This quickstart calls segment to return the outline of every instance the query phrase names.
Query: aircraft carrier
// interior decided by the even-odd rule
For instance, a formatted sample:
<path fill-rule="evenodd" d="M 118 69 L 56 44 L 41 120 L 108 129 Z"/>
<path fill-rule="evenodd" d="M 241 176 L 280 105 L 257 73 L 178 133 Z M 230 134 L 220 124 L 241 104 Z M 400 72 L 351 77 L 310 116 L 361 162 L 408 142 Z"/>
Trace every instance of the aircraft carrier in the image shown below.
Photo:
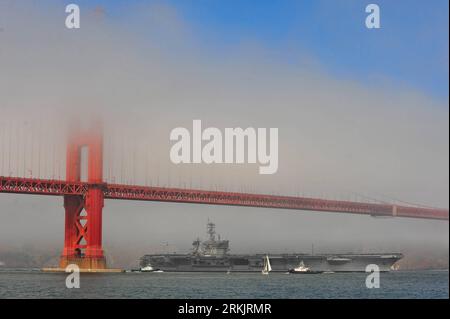
<path fill-rule="evenodd" d="M 264 264 L 264 258 L 269 257 L 270 263 L 272 268 L 272 272 L 285 272 L 296 267 L 301 263 L 313 271 L 324 272 L 364 272 L 368 264 L 376 264 L 382 272 L 386 272 L 395 269 L 395 263 L 403 257 L 402 253 L 358 254 L 304 254 L 300 253 L 296 254 L 257 254 L 249 255 L 243 254 L 237 255 L 229 253 L 229 240 L 223 240 L 216 233 L 214 223 L 208 221 L 207 226 L 208 239 L 202 242 L 198 237 L 193 243 L 192 253 L 186 254 L 154 254 L 144 255 L 140 260 L 140 264 L 141 268 L 148 268 L 161 270 L 167 272 L 261 272 Z"/>

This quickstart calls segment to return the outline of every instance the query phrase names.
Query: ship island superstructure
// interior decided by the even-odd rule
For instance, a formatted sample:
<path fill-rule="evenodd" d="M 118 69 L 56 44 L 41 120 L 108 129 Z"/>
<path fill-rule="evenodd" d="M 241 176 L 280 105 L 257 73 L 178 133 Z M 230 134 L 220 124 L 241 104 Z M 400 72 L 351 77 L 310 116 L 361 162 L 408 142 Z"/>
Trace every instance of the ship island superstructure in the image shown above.
<path fill-rule="evenodd" d="M 216 233 L 215 228 L 215 224 L 208 220 L 207 227 L 208 240 L 202 242 L 198 237 L 192 244 L 193 248 L 192 253 L 195 256 L 226 256 L 229 251 L 229 240 L 221 240 L 220 235 Z"/>
<path fill-rule="evenodd" d="M 208 221 L 207 226 L 207 231 L 208 239 L 204 241 L 198 238 L 192 242 L 193 247 L 191 252 L 187 254 L 154 254 L 144 255 L 140 260 L 140 268 L 149 267 L 160 269 L 166 272 L 261 272 L 264 266 L 264 262 L 265 258 L 269 258 L 272 272 L 287 272 L 291 269 L 296 268 L 301 263 L 313 271 L 322 272 L 365 272 L 366 268 L 369 264 L 375 264 L 379 267 L 380 271 L 387 272 L 394 268 L 393 265 L 404 256 L 400 253 L 356 254 L 305 254 L 301 253 L 287 254 L 230 254 L 229 241 L 221 239 L 220 235 L 216 233 L 214 222 Z"/>

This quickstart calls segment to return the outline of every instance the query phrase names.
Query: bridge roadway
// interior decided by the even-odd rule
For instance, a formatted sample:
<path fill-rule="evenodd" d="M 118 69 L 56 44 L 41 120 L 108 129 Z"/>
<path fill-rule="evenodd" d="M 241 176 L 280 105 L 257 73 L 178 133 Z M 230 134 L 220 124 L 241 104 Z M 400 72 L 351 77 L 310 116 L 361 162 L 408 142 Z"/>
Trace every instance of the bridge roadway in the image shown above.
<path fill-rule="evenodd" d="M 28 178 L 0 177 L 0 193 L 32 194 L 54 196 L 75 195 L 84 196 L 90 188 L 101 188 L 105 199 L 153 201 L 203 204 L 256 207 L 310 211 L 358 214 L 374 216 L 386 216 L 444 220 L 449 220 L 449 211 L 444 209 L 407 206 L 388 204 L 355 202 L 301 197 L 283 196 L 200 190 L 196 189 L 189 189 L 137 186 L 102 183 L 98 184 L 83 182 L 70 182 L 59 180 L 49 180 Z"/>

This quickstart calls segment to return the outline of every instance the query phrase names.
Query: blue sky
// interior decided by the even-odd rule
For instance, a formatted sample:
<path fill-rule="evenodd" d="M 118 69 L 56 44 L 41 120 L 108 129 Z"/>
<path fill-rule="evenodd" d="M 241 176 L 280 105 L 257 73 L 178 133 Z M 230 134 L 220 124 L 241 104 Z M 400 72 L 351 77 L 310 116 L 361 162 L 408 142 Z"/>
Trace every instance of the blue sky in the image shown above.
<path fill-rule="evenodd" d="M 449 91 L 448 68 L 449 4 L 447 0 L 435 0 L 431 1 L 419 0 L 386 1 L 342 0 L 279 0 L 275 1 L 253 0 L 169 0 L 157 2 L 171 5 L 194 31 L 197 38 L 204 47 L 216 50 L 239 44 L 245 41 L 254 41 L 284 60 L 295 62 L 298 53 L 305 52 L 316 59 L 326 71 L 338 77 L 353 79 L 370 84 L 385 85 L 392 82 L 418 90 L 442 100 L 448 100 Z M 94 1 L 78 0 L 81 6 L 94 6 L 101 5 L 109 17 L 120 20 L 130 5 L 156 1 L 124 1 L 98 0 Z M 365 6 L 370 3 L 377 3 L 381 9 L 381 29 L 369 30 L 365 28 Z"/>

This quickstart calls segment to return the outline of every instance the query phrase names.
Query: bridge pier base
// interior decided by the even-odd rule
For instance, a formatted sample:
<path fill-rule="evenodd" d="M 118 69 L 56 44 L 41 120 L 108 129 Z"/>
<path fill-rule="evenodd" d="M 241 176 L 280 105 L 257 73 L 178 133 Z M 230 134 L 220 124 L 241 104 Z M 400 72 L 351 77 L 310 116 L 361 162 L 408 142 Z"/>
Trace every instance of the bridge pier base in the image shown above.
<path fill-rule="evenodd" d="M 66 269 L 67 266 L 73 264 L 77 265 L 81 270 L 98 270 L 107 269 L 106 262 L 106 258 L 104 257 L 79 257 L 61 256 L 60 261 L 60 265 L 58 266 L 62 269 Z"/>

